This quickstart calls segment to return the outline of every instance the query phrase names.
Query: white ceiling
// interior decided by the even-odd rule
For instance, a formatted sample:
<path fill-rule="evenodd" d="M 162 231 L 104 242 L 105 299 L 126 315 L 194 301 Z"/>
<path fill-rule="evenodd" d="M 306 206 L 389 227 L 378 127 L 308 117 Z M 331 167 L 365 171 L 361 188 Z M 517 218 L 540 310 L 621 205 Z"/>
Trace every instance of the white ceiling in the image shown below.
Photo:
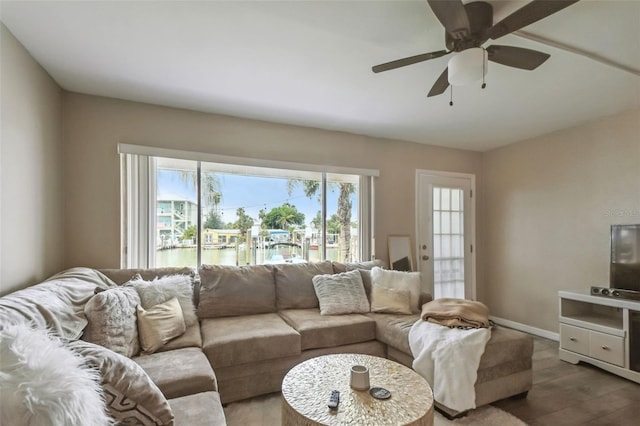
<path fill-rule="evenodd" d="M 453 108 L 449 106 L 449 92 L 429 99 L 425 96 L 446 65 L 448 56 L 378 74 L 371 72 L 371 66 L 412 55 L 444 49 L 444 31 L 425 1 L 128 1 L 124 2 L 0 1 L 0 19 L 64 90 L 229 115 L 482 151 L 640 107 L 640 76 L 575 54 L 511 34 L 489 43 L 524 47 L 551 53 L 551 58 L 535 71 L 525 71 L 490 63 L 485 91 L 477 85 L 455 88 Z M 640 0 L 583 0 L 522 30 L 640 70 Z M 528 2 L 526 1 L 490 1 L 494 6 L 494 23 Z"/>

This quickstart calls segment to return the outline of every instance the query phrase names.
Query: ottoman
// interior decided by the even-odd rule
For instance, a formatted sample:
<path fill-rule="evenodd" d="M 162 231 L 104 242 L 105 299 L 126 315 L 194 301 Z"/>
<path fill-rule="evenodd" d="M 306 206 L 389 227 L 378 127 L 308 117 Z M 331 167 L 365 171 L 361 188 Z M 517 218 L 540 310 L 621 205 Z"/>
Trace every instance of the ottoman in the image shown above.
<path fill-rule="evenodd" d="M 514 396 L 526 397 L 527 393 L 532 388 L 532 371 L 533 337 L 528 334 L 501 326 L 493 326 L 491 337 L 481 358 L 475 388 L 477 408 L 502 399 Z M 412 366 L 413 359 L 409 345 L 408 338 L 409 331 L 414 322 L 419 319 L 419 315 L 373 314 L 366 314 L 376 322 L 376 338 L 380 341 L 387 344 L 387 357 L 409 367 Z M 442 412 L 450 417 L 456 417 L 463 414 L 436 402 L 436 407 Z"/>

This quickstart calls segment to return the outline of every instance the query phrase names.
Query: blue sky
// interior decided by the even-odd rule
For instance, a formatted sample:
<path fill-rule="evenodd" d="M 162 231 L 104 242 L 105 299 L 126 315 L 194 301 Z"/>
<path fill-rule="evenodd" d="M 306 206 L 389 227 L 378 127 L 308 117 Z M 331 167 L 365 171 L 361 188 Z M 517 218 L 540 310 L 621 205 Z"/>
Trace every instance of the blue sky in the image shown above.
<path fill-rule="evenodd" d="M 222 198 L 219 209 L 222 213 L 222 218 L 225 223 L 237 221 L 236 210 L 240 207 L 244 207 L 246 213 L 258 222 L 258 213 L 260 209 L 265 209 L 267 213 L 272 209 L 287 202 L 295 206 L 300 211 L 305 214 L 305 223 L 309 224 L 320 209 L 320 203 L 316 196 L 309 200 L 298 185 L 290 196 L 287 191 L 287 179 L 246 176 L 230 174 L 218 174 L 221 186 Z M 166 170 L 159 170 L 157 179 L 158 189 L 158 196 L 170 196 L 175 195 L 196 202 L 196 189 L 184 182 L 177 172 Z M 327 201 L 328 217 L 335 213 L 337 209 L 338 189 L 329 188 Z M 352 221 L 357 221 L 357 195 L 353 193 L 352 198 L 353 212 Z"/>

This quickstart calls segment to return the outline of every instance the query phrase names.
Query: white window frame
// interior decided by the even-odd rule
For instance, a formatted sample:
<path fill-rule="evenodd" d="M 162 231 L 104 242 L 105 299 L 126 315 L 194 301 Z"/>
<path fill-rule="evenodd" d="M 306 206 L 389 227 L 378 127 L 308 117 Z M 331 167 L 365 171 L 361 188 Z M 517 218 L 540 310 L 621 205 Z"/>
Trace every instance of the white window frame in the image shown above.
<path fill-rule="evenodd" d="M 121 143 L 118 146 L 118 152 L 121 156 L 121 247 L 121 268 L 148 268 L 155 265 L 155 245 L 151 243 L 151 236 L 154 235 L 155 215 L 156 194 L 151 188 L 155 188 L 155 172 L 156 164 L 155 157 L 162 157 L 194 161 L 198 161 L 198 171 L 200 162 L 216 163 L 237 166 L 247 166 L 298 171 L 321 172 L 325 183 L 327 174 L 333 173 L 342 174 L 359 175 L 359 197 L 358 201 L 359 239 L 360 259 L 366 260 L 375 258 L 374 213 L 374 183 L 380 172 L 376 169 L 354 168 L 282 161 L 229 156 Z M 323 219 L 325 219 L 326 206 L 323 205 Z M 198 266 L 200 263 L 200 250 L 198 250 Z M 327 188 L 323 186 L 323 195 Z"/>

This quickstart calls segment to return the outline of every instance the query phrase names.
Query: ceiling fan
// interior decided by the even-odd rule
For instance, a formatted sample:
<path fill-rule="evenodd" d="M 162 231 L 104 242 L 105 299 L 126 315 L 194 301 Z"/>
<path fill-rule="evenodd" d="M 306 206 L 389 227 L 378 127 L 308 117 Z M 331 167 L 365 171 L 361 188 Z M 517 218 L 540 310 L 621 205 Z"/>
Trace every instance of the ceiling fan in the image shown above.
<path fill-rule="evenodd" d="M 478 1 L 464 4 L 461 0 L 428 0 L 428 3 L 435 15 L 445 28 L 445 42 L 447 50 L 436 51 L 392 61 L 372 67 L 374 74 L 441 57 L 454 52 L 456 53 L 445 70 L 438 78 L 428 94 L 429 97 L 441 94 L 452 84 L 463 84 L 462 80 L 469 79 L 465 74 L 464 67 L 479 68 L 483 79 L 486 72 L 486 60 L 529 71 L 535 69 L 548 59 L 551 55 L 533 50 L 513 46 L 491 45 L 485 49 L 481 46 L 490 39 L 494 40 L 547 17 L 575 3 L 580 0 L 534 0 L 524 6 L 494 25 L 493 20 L 493 7 L 488 2 Z"/>

